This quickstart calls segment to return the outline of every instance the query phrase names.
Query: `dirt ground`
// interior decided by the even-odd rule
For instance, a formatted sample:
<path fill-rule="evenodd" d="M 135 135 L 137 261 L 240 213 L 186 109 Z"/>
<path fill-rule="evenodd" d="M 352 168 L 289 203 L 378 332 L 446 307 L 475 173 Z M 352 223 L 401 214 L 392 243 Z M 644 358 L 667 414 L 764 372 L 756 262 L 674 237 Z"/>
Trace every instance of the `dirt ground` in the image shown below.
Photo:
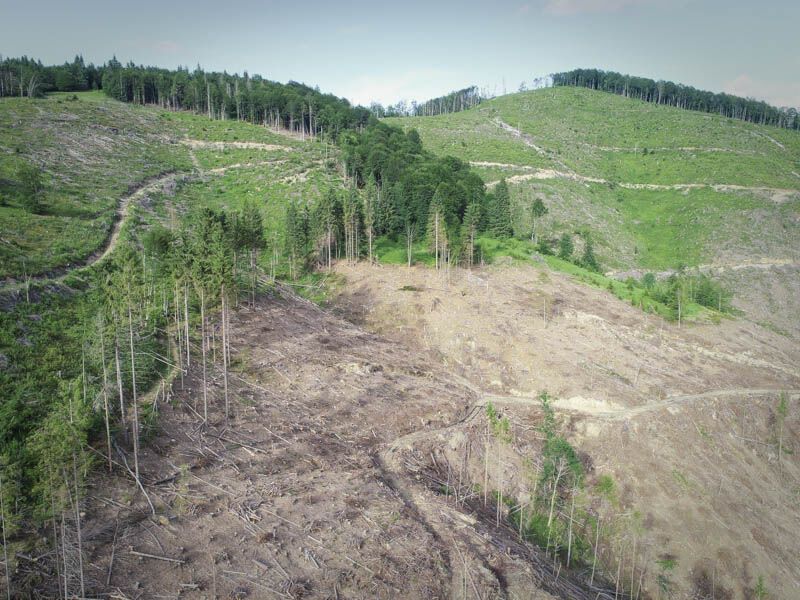
<path fill-rule="evenodd" d="M 570 578 L 541 574 L 525 555 L 532 549 L 517 544 L 509 531 L 491 532 L 421 483 L 405 468 L 403 441 L 411 433 L 434 432 L 460 420 L 477 401 L 474 392 L 423 352 L 403 348 L 289 294 L 260 299 L 254 308 L 242 306 L 232 319 L 233 341 L 232 412 L 230 422 L 224 422 L 222 377 L 215 371 L 209 394 L 211 422 L 203 428 L 201 380 L 195 363 L 182 384 L 176 379 L 170 401 L 159 406 L 159 429 L 144 447 L 141 466 L 145 488 L 157 514 L 128 477 L 100 475 L 88 489 L 84 537 L 88 596 L 123 598 L 486 598 L 503 597 L 550 598 L 541 588 L 570 589 Z M 39 592 L 57 594 L 56 581 L 50 580 Z"/>
<path fill-rule="evenodd" d="M 635 598 L 659 598 L 659 574 L 676 598 L 750 598 L 759 576 L 777 598 L 800 595 L 796 557 L 800 551 L 800 463 L 795 452 L 800 438 L 798 351 L 786 338 L 743 320 L 680 328 L 644 314 L 606 294 L 542 269 L 506 267 L 452 274 L 450 280 L 428 269 L 359 266 L 338 268 L 347 283 L 328 311 L 284 291 L 260 298 L 254 307 L 241 306 L 232 317 L 231 420 L 224 419 L 222 378 L 218 369 L 211 370 L 210 424 L 202 425 L 202 379 L 196 356 L 182 384 L 178 378 L 168 399 L 159 403 L 158 427 L 144 445 L 141 468 L 149 502 L 122 470 L 94 478 L 87 492 L 83 533 L 87 598 L 614 598 L 616 577 L 625 598 L 626 581 L 640 581 Z M 554 396 L 560 425 L 588 465 L 589 490 L 602 474 L 614 477 L 615 499 L 591 502 L 606 524 L 598 549 L 600 567 L 590 586 L 588 571 L 566 571 L 517 536 L 474 485 L 483 481 L 521 503 L 530 492 L 525 466 L 539 457 L 541 410 L 535 394 L 545 388 Z M 511 422 L 512 444 L 488 444 L 484 406 L 491 401 Z M 789 390 L 790 405 L 780 461 L 774 444 L 777 390 Z M 58 583 L 53 578 L 37 586 L 40 598 L 58 595 Z M 666 556 L 675 566 L 666 575 L 658 570 Z M 485 454 L 499 459 L 484 473 Z"/>
<path fill-rule="evenodd" d="M 469 381 L 477 395 L 499 407 L 512 423 L 514 448 L 494 482 L 525 498 L 524 463 L 536 450 L 537 392 L 547 389 L 554 397 L 570 441 L 591 460 L 590 484 L 602 475 L 611 475 L 619 491 L 616 506 L 605 506 L 603 514 L 614 524 L 603 549 L 608 563 L 632 567 L 644 590 L 658 598 L 658 578 L 668 579 L 672 597 L 701 598 L 750 598 L 760 576 L 774 598 L 800 597 L 800 570 L 795 559 L 800 551 L 800 464 L 796 452 L 800 438 L 800 351 L 794 340 L 743 318 L 725 319 L 719 324 L 678 326 L 647 315 L 604 292 L 575 283 L 560 274 L 528 267 L 501 267 L 438 276 L 432 269 L 340 267 L 348 283 L 338 302 L 341 314 L 408 347 L 421 346 L 438 356 L 447 369 Z M 778 459 L 777 407 L 780 390 L 786 390 L 789 406 L 782 432 L 783 448 Z M 660 572 L 666 556 L 671 564 L 669 572 Z M 473 477 L 482 477 L 473 464 Z"/>

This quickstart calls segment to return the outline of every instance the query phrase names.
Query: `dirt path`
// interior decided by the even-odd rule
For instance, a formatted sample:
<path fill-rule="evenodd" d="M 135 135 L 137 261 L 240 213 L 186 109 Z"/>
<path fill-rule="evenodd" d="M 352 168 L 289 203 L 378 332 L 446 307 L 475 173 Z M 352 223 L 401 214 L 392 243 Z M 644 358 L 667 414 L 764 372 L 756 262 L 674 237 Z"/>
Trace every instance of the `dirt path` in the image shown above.
<path fill-rule="evenodd" d="M 129 215 L 131 205 L 146 195 L 164 187 L 168 183 L 176 181 L 186 175 L 170 172 L 146 179 L 138 184 L 120 199 L 116 212 L 114 222 L 106 240 L 103 245 L 88 257 L 79 263 L 66 267 L 62 267 L 34 276 L 29 277 L 27 281 L 8 278 L 0 288 L 0 293 L 8 293 L 22 289 L 26 284 L 45 282 L 57 283 L 62 281 L 71 273 L 90 267 L 108 257 L 116 248 L 121 230 Z"/>
<path fill-rule="evenodd" d="M 223 174 L 232 169 L 242 169 L 269 166 L 285 163 L 287 161 L 277 159 L 273 160 L 262 161 L 243 163 L 237 163 L 230 165 L 208 169 L 208 172 L 215 174 Z"/>
<path fill-rule="evenodd" d="M 180 143 L 187 146 L 192 149 L 211 149 L 222 150 L 226 148 L 239 149 L 254 149 L 272 151 L 291 151 L 295 150 L 291 146 L 253 142 L 227 141 L 211 141 L 191 139 L 183 139 Z"/>
<path fill-rule="evenodd" d="M 694 146 L 672 147 L 663 146 L 661 147 L 648 147 L 649 151 L 681 152 L 727 153 L 750 156 L 758 154 L 756 151 L 739 150 L 731 148 L 715 147 L 702 147 Z M 604 152 L 627 153 L 642 153 L 643 147 L 621 147 L 597 145 L 583 142 L 579 145 Z"/>
<path fill-rule="evenodd" d="M 552 405 L 556 410 L 604 420 L 622 420 L 632 418 L 685 404 L 711 399 L 734 398 L 744 396 L 755 397 L 774 396 L 782 392 L 786 393 L 792 401 L 800 396 L 800 390 L 758 389 L 740 388 L 721 390 L 712 390 L 695 394 L 687 394 L 670 396 L 661 401 L 634 407 L 626 407 L 603 401 L 579 397 L 554 400 Z M 537 398 L 529 397 L 486 394 L 482 398 L 480 402 L 473 407 L 473 411 L 490 403 L 496 404 L 517 405 L 539 407 L 542 402 Z"/>
<path fill-rule="evenodd" d="M 539 154 L 542 156 L 548 156 L 548 153 L 541 147 L 536 144 L 531 136 L 522 133 L 520 129 L 514 127 L 498 118 L 494 120 L 495 124 L 505 131 L 511 133 L 522 140 L 525 145 L 534 149 Z"/>
<path fill-rule="evenodd" d="M 755 269 L 766 270 L 783 267 L 798 267 L 800 264 L 797 260 L 785 258 L 777 259 L 761 259 L 754 261 L 748 261 L 740 263 L 713 263 L 700 265 L 689 268 L 689 271 L 697 271 L 701 273 L 721 273 L 729 271 L 737 271 L 749 269 Z M 610 271 L 605 273 L 605 277 L 611 277 L 623 280 L 632 277 L 635 279 L 640 279 L 649 271 L 642 269 L 628 269 L 630 270 Z M 676 269 L 653 272 L 657 279 L 661 279 L 669 277 L 677 273 Z"/>
<path fill-rule="evenodd" d="M 554 162 L 566 172 L 572 173 L 571 169 L 551 152 L 536 144 L 532 136 L 525 134 L 519 129 L 514 127 L 498 118 L 493 122 L 502 129 L 521 139 L 525 145 L 533 149 L 541 156 L 547 157 Z"/>
<path fill-rule="evenodd" d="M 733 184 L 684 183 L 670 184 L 652 184 L 644 183 L 612 182 L 606 179 L 581 175 L 571 171 L 560 171 L 552 169 L 544 169 L 527 166 L 504 163 L 495 163 L 479 161 L 474 161 L 469 163 L 474 166 L 509 168 L 528 171 L 524 174 L 516 175 L 506 178 L 506 183 L 516 183 L 529 180 L 566 179 L 583 183 L 612 184 L 624 189 L 656 191 L 665 191 L 669 190 L 684 191 L 695 189 L 710 189 L 721 193 L 745 191 L 770 195 L 771 200 L 779 204 L 787 201 L 796 195 L 800 195 L 800 190 L 759 186 L 745 186 Z M 499 180 L 486 183 L 486 188 L 492 188 L 498 184 Z"/>

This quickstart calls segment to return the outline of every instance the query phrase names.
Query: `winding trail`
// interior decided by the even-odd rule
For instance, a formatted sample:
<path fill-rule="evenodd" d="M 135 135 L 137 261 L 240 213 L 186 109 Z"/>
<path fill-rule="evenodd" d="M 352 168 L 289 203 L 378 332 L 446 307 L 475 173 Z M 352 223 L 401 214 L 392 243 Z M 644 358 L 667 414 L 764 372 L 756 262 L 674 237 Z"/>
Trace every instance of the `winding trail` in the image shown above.
<path fill-rule="evenodd" d="M 546 157 L 554 162 L 566 172 L 573 173 L 571 169 L 551 152 L 536 144 L 532 136 L 524 133 L 519 129 L 514 127 L 498 118 L 495 118 L 494 123 L 502 129 L 521 139 L 525 145 L 533 149 L 541 156 Z"/>
<path fill-rule="evenodd" d="M 114 222 L 103 245 L 85 259 L 69 266 L 58 267 L 23 280 L 7 277 L 0 285 L 0 294 L 14 293 L 33 283 L 60 283 L 70 274 L 90 267 L 106 259 L 117 247 L 121 230 L 129 216 L 131 205 L 150 193 L 154 192 L 169 183 L 188 176 L 184 173 L 167 172 L 144 180 L 120 198 L 115 215 Z M 250 168 L 277 164 L 285 161 L 278 159 L 230 165 L 204 170 L 193 150 L 200 148 L 222 149 L 226 148 L 293 151 L 291 146 L 251 142 L 221 142 L 190 139 L 184 139 L 179 142 L 188 147 L 191 161 L 195 170 L 200 173 L 224 174 L 228 169 Z"/>
<path fill-rule="evenodd" d="M 621 182 L 613 182 L 603 178 L 580 175 L 572 171 L 560 171 L 552 169 L 537 168 L 525 165 L 479 161 L 470 161 L 470 165 L 478 167 L 493 167 L 515 169 L 527 172 L 506 178 L 506 183 L 516 183 L 529 180 L 542 180 L 565 179 L 583 183 L 590 183 L 612 185 L 625 189 L 656 191 L 665 191 L 669 190 L 686 191 L 697 189 L 711 189 L 719 193 L 738 192 L 751 192 L 769 195 L 771 200 L 778 204 L 784 203 L 796 196 L 800 197 L 800 189 L 775 188 L 760 186 L 746 186 L 735 184 L 681 183 L 673 184 L 656 184 Z M 487 188 L 492 188 L 498 184 L 499 180 L 485 183 Z"/>
<path fill-rule="evenodd" d="M 254 149 L 272 151 L 294 151 L 293 147 L 285 145 L 261 143 L 260 142 L 238 141 L 212 141 L 192 139 L 182 139 L 180 143 L 192 149 L 212 149 L 221 150 L 226 148 L 239 149 Z"/>
<path fill-rule="evenodd" d="M 0 293 L 12 292 L 20 289 L 27 284 L 37 282 L 46 282 L 57 283 L 63 281 L 67 275 L 90 267 L 106 259 L 117 247 L 121 230 L 129 216 L 131 205 L 146 195 L 161 189 L 167 184 L 187 176 L 185 174 L 172 172 L 168 172 L 146 179 L 138 184 L 120 199 L 115 215 L 114 222 L 103 245 L 85 259 L 76 264 L 56 268 L 44 273 L 28 277 L 27 282 L 12 278 L 6 279 L 0 287 Z"/>
<path fill-rule="evenodd" d="M 729 271 L 737 271 L 751 269 L 767 270 L 784 267 L 789 267 L 793 268 L 800 267 L 800 260 L 785 258 L 768 259 L 763 258 L 757 260 L 738 263 L 710 263 L 687 268 L 688 272 L 711 273 L 719 274 Z M 604 273 L 605 276 L 623 280 L 628 278 L 641 279 L 645 273 L 652 272 L 658 280 L 667 278 L 678 273 L 676 269 L 671 269 L 660 271 L 649 271 L 645 269 L 627 269 L 625 270 L 609 271 Z"/>
<path fill-rule="evenodd" d="M 675 407 L 705 400 L 743 397 L 756 397 L 773 396 L 783 392 L 793 399 L 800 398 L 800 390 L 790 390 L 755 388 L 734 388 L 732 389 L 713 390 L 692 394 L 682 394 L 670 396 L 661 401 L 633 407 L 624 407 L 600 401 L 584 398 L 559 399 L 552 403 L 553 408 L 562 412 L 577 414 L 597 419 L 613 421 L 633 418 L 662 410 L 668 410 Z M 538 398 L 486 394 L 475 407 L 485 406 L 489 403 L 531 406 L 540 407 L 541 402 Z"/>
<path fill-rule="evenodd" d="M 566 179 L 584 183 L 612 184 L 625 189 L 657 191 L 675 190 L 684 191 L 707 188 L 722 193 L 744 191 L 770 195 L 772 201 L 779 204 L 787 201 L 796 196 L 800 196 L 800 189 L 773 188 L 764 186 L 746 186 L 734 184 L 683 183 L 671 184 L 658 184 L 619 182 L 612 182 L 603 178 L 586 176 L 578 174 L 546 149 L 536 144 L 532 136 L 527 134 L 496 117 L 493 122 L 502 129 L 520 139 L 527 146 L 535 150 L 539 155 L 553 160 L 562 170 L 536 168 L 531 166 L 483 161 L 470 161 L 471 166 L 507 168 L 527 171 L 526 173 L 505 178 L 508 183 L 516 183 L 529 180 Z M 675 150 L 691 150 L 726 151 L 721 148 L 711 148 L 705 149 L 689 147 Z M 783 149 L 786 149 L 781 143 L 765 134 L 760 134 Z M 498 184 L 499 180 L 486 183 L 486 188 L 492 188 Z M 600 147 L 610 151 L 624 151 L 624 148 Z"/>

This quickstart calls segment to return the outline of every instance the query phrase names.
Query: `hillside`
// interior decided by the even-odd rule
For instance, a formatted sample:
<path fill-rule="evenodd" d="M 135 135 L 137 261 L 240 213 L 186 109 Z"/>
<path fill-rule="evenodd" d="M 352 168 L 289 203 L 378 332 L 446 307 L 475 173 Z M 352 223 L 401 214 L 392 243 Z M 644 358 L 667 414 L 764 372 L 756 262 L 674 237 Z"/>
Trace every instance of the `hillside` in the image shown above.
<path fill-rule="evenodd" d="M 800 185 L 800 137 L 796 133 L 632 100 L 584 89 L 555 88 L 499 97 L 468 111 L 436 117 L 389 120 L 417 130 L 428 147 L 473 163 L 488 183 L 507 176 L 515 185 L 519 197 L 538 192 L 578 197 L 554 203 L 560 212 L 577 213 L 578 222 L 563 219 L 571 225 L 588 224 L 596 211 L 621 221 L 617 230 L 602 230 L 615 224 L 601 223 L 600 239 L 615 248 L 605 250 L 611 260 L 656 269 L 674 267 L 680 262 L 691 266 L 721 258 L 712 238 L 734 236 L 737 226 L 749 221 L 755 212 L 775 213 L 759 232 L 777 229 L 774 244 L 786 249 L 786 241 L 798 238 L 797 222 L 790 218 L 796 212 Z M 641 241 L 640 254 L 633 255 L 631 246 Z M 730 225 L 730 231 L 716 231 L 718 225 Z M 674 246 L 671 251 L 656 247 L 661 244 Z M 788 252 L 798 252 L 798 248 L 789 244 Z"/>
<path fill-rule="evenodd" d="M 511 187 L 516 234 L 531 235 L 530 202 L 540 197 L 550 213 L 536 225 L 540 235 L 556 239 L 562 232 L 589 231 L 605 271 L 640 277 L 646 271 L 662 272 L 681 267 L 695 267 L 731 278 L 729 271 L 752 267 L 763 280 L 764 269 L 777 271 L 775 280 L 759 287 L 767 294 L 792 293 L 781 281 L 794 276 L 800 257 L 800 136 L 797 132 L 637 101 L 589 89 L 560 87 L 502 96 L 466 111 L 437 117 L 386 119 L 390 123 L 417 130 L 427 148 L 471 162 L 490 187 L 504 176 Z M 787 312 L 774 325 L 798 333 Z"/>
<path fill-rule="evenodd" d="M 0 99 L 0 232 L 4 250 L 0 291 L 0 508 L 10 584 L 14 597 L 537 598 L 752 598 L 765 589 L 781 598 L 796 595 L 799 403 L 797 301 L 800 218 L 800 144 L 795 133 L 649 105 L 587 90 L 562 88 L 506 96 L 448 116 L 390 120 L 420 136 L 376 122 L 339 131 L 336 139 L 304 124 L 287 128 L 148 105 L 126 104 L 94 92 Z M 606 275 L 573 253 L 559 259 L 531 241 L 529 204 L 539 197 L 550 211 L 535 224 L 539 242 L 573 232 L 583 251 L 593 239 Z M 726 281 L 743 313 L 730 310 L 722 289 L 697 278 L 678 279 L 679 296 L 658 299 L 658 287 L 617 281 L 657 270 L 662 280 L 683 264 Z M 35 165 L 43 175 L 35 211 L 22 165 Z M 692 284 L 719 294 L 702 306 L 691 293 Z M 511 206 L 501 201 L 504 176 L 511 190 Z M 471 168 L 428 152 L 469 160 Z"/>

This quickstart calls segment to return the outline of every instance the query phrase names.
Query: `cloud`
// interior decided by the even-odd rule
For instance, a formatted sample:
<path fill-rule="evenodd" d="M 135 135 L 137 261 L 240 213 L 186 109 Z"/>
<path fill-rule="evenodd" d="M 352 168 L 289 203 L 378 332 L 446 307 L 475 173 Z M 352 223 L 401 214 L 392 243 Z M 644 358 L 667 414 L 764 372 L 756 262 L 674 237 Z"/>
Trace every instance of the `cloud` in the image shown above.
<path fill-rule="evenodd" d="M 767 81 L 755 79 L 747 74 L 741 74 L 734 79 L 723 84 L 723 91 L 734 95 L 751 98 L 762 99 L 773 105 L 780 107 L 788 106 L 793 107 L 800 107 L 800 82 L 787 81 L 783 82 Z"/>
<path fill-rule="evenodd" d="M 588 13 L 610 13 L 617 12 L 631 6 L 647 4 L 650 0 L 547 0 L 543 12 L 558 16 L 570 16 Z"/>
<path fill-rule="evenodd" d="M 519 6 L 517 10 L 517 14 L 524 15 L 529 13 L 531 9 L 531 5 L 529 4 L 524 4 L 520 6 Z"/>

